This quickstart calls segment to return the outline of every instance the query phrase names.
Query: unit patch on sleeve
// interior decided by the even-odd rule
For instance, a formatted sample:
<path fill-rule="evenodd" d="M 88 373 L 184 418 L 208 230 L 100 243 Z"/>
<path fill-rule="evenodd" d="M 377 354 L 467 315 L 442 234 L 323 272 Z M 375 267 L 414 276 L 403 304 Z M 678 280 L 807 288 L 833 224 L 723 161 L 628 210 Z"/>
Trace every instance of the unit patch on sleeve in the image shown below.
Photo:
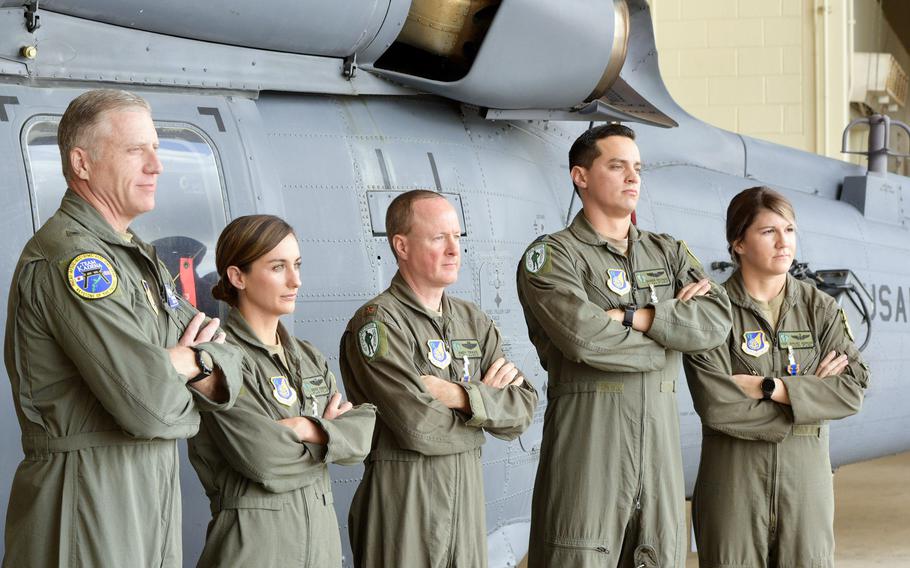
<path fill-rule="evenodd" d="M 671 283 L 667 270 L 660 268 L 638 271 L 634 273 L 635 280 L 639 288 L 649 288 L 653 286 L 669 286 Z"/>
<path fill-rule="evenodd" d="M 91 299 L 100 299 L 110 295 L 117 289 L 118 278 L 111 262 L 101 255 L 96 253 L 85 253 L 77 256 L 69 264 L 67 274 L 70 286 L 74 292 L 82 298 Z"/>
<path fill-rule="evenodd" d="M 690 262 L 693 266 L 699 270 L 704 270 L 701 262 L 695 254 L 694 254 L 683 239 L 678 242 L 682 245 L 686 252 Z"/>
<path fill-rule="evenodd" d="M 330 390 L 322 374 L 302 379 L 302 388 L 304 396 L 309 398 L 311 397 L 324 396 L 328 395 Z"/>
<path fill-rule="evenodd" d="M 526 251 L 524 260 L 524 264 L 527 271 L 535 274 L 539 273 L 544 274 L 550 272 L 551 265 L 550 260 L 550 253 L 548 245 L 544 242 L 540 242 L 535 244 Z"/>
<path fill-rule="evenodd" d="M 388 351 L 387 336 L 385 326 L 380 322 L 374 322 L 365 323 L 360 329 L 358 333 L 358 342 L 361 352 L 366 358 L 371 360 L 377 357 L 383 356 Z"/>
<path fill-rule="evenodd" d="M 482 350 L 479 343 L 476 339 L 459 339 L 457 340 L 451 340 L 452 353 L 457 358 L 469 357 L 470 358 L 482 358 Z"/>
<path fill-rule="evenodd" d="M 809 349 L 815 346 L 814 337 L 810 331 L 780 331 L 778 334 L 779 345 L 783 348 L 802 349 Z"/>

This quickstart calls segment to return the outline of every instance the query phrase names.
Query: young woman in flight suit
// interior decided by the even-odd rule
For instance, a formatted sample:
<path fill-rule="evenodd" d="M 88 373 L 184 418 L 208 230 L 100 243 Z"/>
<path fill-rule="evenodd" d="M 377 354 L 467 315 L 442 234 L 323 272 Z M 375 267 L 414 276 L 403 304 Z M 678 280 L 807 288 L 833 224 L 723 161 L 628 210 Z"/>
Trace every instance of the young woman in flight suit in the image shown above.
<path fill-rule="evenodd" d="M 216 247 L 216 265 L 220 279 L 212 294 L 232 305 L 225 326 L 229 341 L 244 349 L 243 386 L 235 406 L 227 413 L 205 413 L 199 434 L 190 441 L 190 458 L 210 499 L 212 516 L 199 566 L 294 566 L 325 567 L 341 565 L 341 547 L 328 470 L 328 463 L 351 465 L 362 461 L 369 451 L 375 418 L 375 407 L 366 404 L 353 408 L 349 402 L 343 402 L 325 358 L 312 344 L 292 337 L 278 319 L 294 312 L 299 285 L 300 251 L 293 229 L 278 217 L 252 214 L 232 221 L 223 231 Z"/>
<path fill-rule="evenodd" d="M 827 421 L 850 416 L 859 410 L 869 378 L 868 368 L 855 346 L 846 316 L 834 299 L 811 284 L 795 279 L 788 272 L 796 252 L 796 221 L 792 206 L 782 195 L 766 187 L 754 187 L 739 193 L 728 206 L 726 231 L 729 249 L 738 268 L 724 285 L 731 302 L 733 328 L 726 344 L 702 354 L 685 356 L 686 371 L 695 406 L 704 426 L 701 460 L 693 498 L 693 516 L 700 566 L 833 567 L 833 491 Z"/>

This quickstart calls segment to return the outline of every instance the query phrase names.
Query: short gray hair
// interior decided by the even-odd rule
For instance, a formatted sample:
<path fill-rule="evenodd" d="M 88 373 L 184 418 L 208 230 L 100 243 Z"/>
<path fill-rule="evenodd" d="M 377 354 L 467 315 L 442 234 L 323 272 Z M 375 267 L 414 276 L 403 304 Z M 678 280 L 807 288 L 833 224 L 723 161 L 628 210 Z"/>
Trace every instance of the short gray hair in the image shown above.
<path fill-rule="evenodd" d="M 68 106 L 59 124 L 57 140 L 60 151 L 64 178 L 69 182 L 75 177 L 70 161 L 70 153 L 77 147 L 93 152 L 95 139 L 101 116 L 109 111 L 138 108 L 151 112 L 148 102 L 141 97 L 128 91 L 111 89 L 99 89 L 88 91 L 73 99 Z"/>

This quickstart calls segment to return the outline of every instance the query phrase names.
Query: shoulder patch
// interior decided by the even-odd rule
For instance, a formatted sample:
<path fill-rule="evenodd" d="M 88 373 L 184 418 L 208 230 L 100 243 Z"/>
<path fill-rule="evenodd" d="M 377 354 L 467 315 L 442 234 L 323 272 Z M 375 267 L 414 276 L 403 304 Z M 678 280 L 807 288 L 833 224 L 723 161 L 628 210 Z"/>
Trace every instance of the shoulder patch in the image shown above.
<path fill-rule="evenodd" d="M 682 245 L 685 250 L 691 264 L 696 268 L 700 270 L 703 270 L 702 264 L 698 257 L 693 253 L 684 240 L 677 241 Z"/>
<path fill-rule="evenodd" d="M 537 242 L 527 249 L 525 254 L 523 263 L 526 270 L 531 273 L 538 274 L 543 274 L 547 273 L 551 270 L 550 247 L 546 242 Z"/>
<path fill-rule="evenodd" d="M 67 276 L 71 289 L 79 296 L 86 299 L 99 299 L 109 296 L 116 290 L 118 283 L 118 277 L 111 262 L 102 255 L 95 253 L 83 253 L 74 258 L 70 263 L 67 270 Z"/>
<path fill-rule="evenodd" d="M 841 316 L 845 332 L 850 341 L 855 342 L 855 338 L 847 316 L 845 310 L 841 308 L 839 311 Z"/>
<path fill-rule="evenodd" d="M 386 354 L 388 350 L 388 342 L 386 329 L 382 322 L 372 321 L 363 325 L 358 332 L 358 344 L 361 352 L 367 359 L 371 360 Z"/>

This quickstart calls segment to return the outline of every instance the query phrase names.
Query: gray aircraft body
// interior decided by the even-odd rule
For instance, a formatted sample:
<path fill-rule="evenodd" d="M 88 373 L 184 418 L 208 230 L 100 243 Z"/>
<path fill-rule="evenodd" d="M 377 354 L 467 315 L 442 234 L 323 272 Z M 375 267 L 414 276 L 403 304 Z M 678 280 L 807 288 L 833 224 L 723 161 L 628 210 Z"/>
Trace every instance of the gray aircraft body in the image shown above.
<path fill-rule="evenodd" d="M 56 141 L 56 124 L 69 101 L 85 89 L 114 86 L 138 92 L 152 104 L 164 162 L 155 211 L 136 220 L 134 230 L 157 246 L 184 295 L 211 314 L 220 310 L 210 297 L 216 238 L 227 221 L 241 215 L 266 212 L 283 216 L 297 229 L 302 251 L 302 285 L 291 329 L 320 347 L 338 372 L 338 342 L 345 324 L 357 308 L 386 287 L 397 268 L 385 239 L 384 211 L 399 192 L 425 187 L 445 194 L 456 206 L 464 230 L 463 271 L 450 293 L 477 303 L 499 323 L 509 355 L 542 393 L 547 380 L 528 337 L 513 280 L 523 249 L 539 235 L 562 229 L 578 209 L 568 174 L 567 147 L 592 121 L 633 121 L 644 162 L 642 196 L 635 218 L 640 227 L 685 239 L 718 281 L 730 274 L 724 236 L 724 212 L 731 197 L 743 188 L 763 184 L 781 190 L 795 205 L 799 222 L 797 259 L 812 271 L 851 270 L 841 283 L 868 292 L 869 321 L 862 321 L 856 294 L 840 293 L 860 343 L 873 331 L 865 353 L 874 374 L 861 414 L 832 425 L 832 463 L 841 465 L 910 449 L 910 395 L 900 382 L 910 363 L 910 210 L 910 180 L 720 130 L 688 115 L 669 95 L 659 73 L 649 8 L 644 0 L 303 0 L 191 2 L 180 0 L 40 0 L 0 0 L 0 210 L 5 228 L 0 254 L 0 281 L 9 283 L 22 246 L 57 207 L 65 188 Z M 514 443 L 489 438 L 483 456 L 491 566 L 512 565 L 527 551 L 531 495 L 542 434 L 544 395 L 531 428 Z M 185 565 L 193 565 L 203 542 L 210 508 L 185 454 L 182 463 Z M 23 454 L 9 390 L 0 389 L 0 511 L 5 517 L 10 481 Z M 685 387 L 680 389 L 680 416 L 686 477 L 690 491 L 698 463 L 700 424 Z M 335 502 L 347 551 L 347 509 L 363 468 L 333 468 Z"/>

